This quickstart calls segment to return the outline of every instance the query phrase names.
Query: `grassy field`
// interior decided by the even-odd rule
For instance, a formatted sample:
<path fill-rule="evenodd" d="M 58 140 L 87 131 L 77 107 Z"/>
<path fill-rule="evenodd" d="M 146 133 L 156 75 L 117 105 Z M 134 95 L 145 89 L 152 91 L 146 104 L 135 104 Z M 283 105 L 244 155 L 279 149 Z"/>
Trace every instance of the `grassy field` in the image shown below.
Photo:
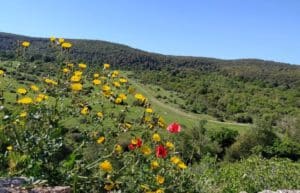
<path fill-rule="evenodd" d="M 249 124 L 244 124 L 232 122 L 222 122 L 218 121 L 213 117 L 206 114 L 197 114 L 190 112 L 188 112 L 180 108 L 179 104 L 183 103 L 183 100 L 176 96 L 176 93 L 172 93 L 158 86 L 154 85 L 147 85 L 139 83 L 137 80 L 130 79 L 131 84 L 140 92 L 146 96 L 151 102 L 154 108 L 157 112 L 165 117 L 167 122 L 174 120 L 178 120 L 183 125 L 187 127 L 191 127 L 195 126 L 202 120 L 207 120 L 207 127 L 210 129 L 219 129 L 224 127 L 229 128 L 236 130 L 240 132 L 244 132 L 252 126 Z M 156 98 L 156 95 L 165 96 L 167 97 Z M 171 102 L 173 100 L 178 101 L 177 105 Z M 126 74 L 129 78 L 131 72 L 126 72 Z"/>

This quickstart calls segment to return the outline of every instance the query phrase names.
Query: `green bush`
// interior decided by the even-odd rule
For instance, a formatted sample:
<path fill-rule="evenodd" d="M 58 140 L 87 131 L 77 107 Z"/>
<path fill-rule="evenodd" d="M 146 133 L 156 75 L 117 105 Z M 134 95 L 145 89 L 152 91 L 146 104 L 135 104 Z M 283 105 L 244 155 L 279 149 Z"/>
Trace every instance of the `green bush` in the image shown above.
<path fill-rule="evenodd" d="M 285 137 L 281 139 L 277 139 L 272 146 L 268 146 L 268 147 L 263 149 L 262 152 L 265 157 L 273 157 L 273 156 L 290 158 L 291 159 L 295 161 L 299 160 L 300 158 L 300 144 L 287 137 Z"/>
<path fill-rule="evenodd" d="M 255 193 L 267 189 L 275 190 L 280 189 L 300 189 L 300 163 L 295 163 L 289 160 L 273 158 L 270 160 L 258 157 L 251 157 L 251 158 L 235 163 L 229 163 L 222 165 L 215 176 L 212 177 L 216 180 L 216 186 L 222 190 L 218 192 L 230 193 L 234 193 L 242 191 L 245 191 L 249 193 Z"/>

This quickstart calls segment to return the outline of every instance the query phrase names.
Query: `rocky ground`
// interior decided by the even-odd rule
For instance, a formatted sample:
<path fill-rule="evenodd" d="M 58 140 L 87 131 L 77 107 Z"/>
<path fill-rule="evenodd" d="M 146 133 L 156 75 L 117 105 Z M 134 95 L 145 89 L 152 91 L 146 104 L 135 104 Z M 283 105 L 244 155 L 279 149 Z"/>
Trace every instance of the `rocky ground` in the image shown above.
<path fill-rule="evenodd" d="M 36 187 L 28 188 L 26 187 L 27 181 L 25 178 L 12 178 L 8 179 L 0 179 L 0 193 L 70 193 L 72 188 L 64 186 L 48 187 Z"/>

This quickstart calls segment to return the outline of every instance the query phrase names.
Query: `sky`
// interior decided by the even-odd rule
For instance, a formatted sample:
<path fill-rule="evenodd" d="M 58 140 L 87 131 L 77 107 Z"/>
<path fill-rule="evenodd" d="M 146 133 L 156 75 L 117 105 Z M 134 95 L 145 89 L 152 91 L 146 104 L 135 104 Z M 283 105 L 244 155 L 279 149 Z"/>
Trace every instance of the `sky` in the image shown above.
<path fill-rule="evenodd" d="M 25 35 L 41 37 L 48 37 L 53 36 L 57 37 L 104 40 L 123 44 L 147 51 L 171 55 L 181 55 L 211 57 L 227 59 L 250 58 L 257 58 L 285 62 L 293 64 L 300 64 L 300 0 L 1 0 L 0 5 L 0 31 Z"/>

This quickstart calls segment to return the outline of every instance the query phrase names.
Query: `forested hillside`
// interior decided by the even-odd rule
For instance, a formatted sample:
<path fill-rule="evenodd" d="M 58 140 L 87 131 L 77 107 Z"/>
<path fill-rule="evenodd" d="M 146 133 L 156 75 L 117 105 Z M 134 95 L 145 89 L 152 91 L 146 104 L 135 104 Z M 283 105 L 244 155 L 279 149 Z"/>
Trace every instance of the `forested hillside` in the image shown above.
<path fill-rule="evenodd" d="M 73 61 L 85 61 L 93 66 L 96 66 L 108 62 L 118 68 L 130 70 L 159 70 L 164 69 L 170 72 L 186 69 L 191 69 L 203 72 L 219 72 L 224 75 L 237 77 L 243 80 L 259 80 L 271 85 L 276 86 L 292 87 L 299 86 L 300 82 L 300 67 L 296 65 L 290 65 L 276 62 L 253 59 L 227 60 L 222 60 L 213 58 L 197 57 L 170 56 L 159 54 L 146 52 L 141 50 L 131 48 L 127 46 L 104 41 L 94 40 L 79 40 L 71 40 L 74 44 L 73 49 L 69 52 Z M 30 41 L 33 45 L 29 48 L 27 58 L 31 61 L 37 61 L 50 62 L 55 60 L 56 52 L 53 48 L 49 47 L 48 40 L 47 38 L 35 38 L 5 33 L 0 33 L 0 56 L 3 58 L 14 58 L 19 42 L 26 40 Z"/>
<path fill-rule="evenodd" d="M 51 185 L 71 185 L 73 192 L 108 192 L 115 191 L 144 193 L 203 192 L 230 193 L 244 191 L 255 193 L 264 189 L 300 189 L 300 118 L 299 67 L 286 64 L 256 60 L 241 60 L 229 61 L 207 58 L 167 56 L 145 52 L 120 45 L 101 41 L 51 39 L 32 38 L 7 34 L 1 34 L 0 48 L 1 52 L 0 73 L 0 176 L 28 176 L 34 184 L 42 182 Z"/>
<path fill-rule="evenodd" d="M 122 45 L 103 41 L 93 40 L 71 40 L 74 45 L 70 51 L 69 56 L 73 62 L 80 62 L 85 61 L 96 69 L 102 64 L 107 62 L 116 68 L 137 72 L 134 77 L 148 84 L 157 84 L 168 90 L 176 92 L 177 96 L 184 99 L 185 103 L 181 104 L 181 108 L 195 113 L 202 113 L 211 115 L 217 118 L 221 121 L 228 120 L 244 123 L 252 123 L 257 119 L 261 119 L 269 121 L 274 126 L 280 124 L 283 120 L 292 118 L 299 117 L 300 97 L 300 67 L 296 65 L 291 65 L 282 63 L 252 59 L 230 60 L 223 60 L 211 58 L 169 56 L 147 52 Z M 27 72 L 41 75 L 48 72 L 56 58 L 59 51 L 49 44 L 49 40 L 45 38 L 33 38 L 11 34 L 4 33 L 0 33 L 0 56 L 4 59 L 14 59 L 18 57 L 18 42 L 25 40 L 29 40 L 31 44 L 26 53 L 25 59 L 38 65 L 33 66 L 23 66 Z"/>

